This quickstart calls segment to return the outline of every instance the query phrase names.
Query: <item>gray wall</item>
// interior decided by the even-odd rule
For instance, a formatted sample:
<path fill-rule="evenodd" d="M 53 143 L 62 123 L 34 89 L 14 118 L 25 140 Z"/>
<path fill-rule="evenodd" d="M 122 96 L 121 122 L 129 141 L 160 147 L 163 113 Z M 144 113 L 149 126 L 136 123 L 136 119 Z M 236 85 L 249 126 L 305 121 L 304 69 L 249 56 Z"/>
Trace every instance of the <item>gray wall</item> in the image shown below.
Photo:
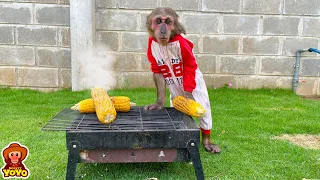
<path fill-rule="evenodd" d="M 5 2 L 0 2 L 0 85 L 14 87 L 24 87 L 45 90 L 52 90 L 71 86 L 70 81 L 71 65 L 70 54 L 69 1 L 61 0 L 5 0 Z"/>
<path fill-rule="evenodd" d="M 169 6 L 177 10 L 186 29 L 187 35 L 195 44 L 194 51 L 197 57 L 200 68 L 204 74 L 208 87 L 220 87 L 229 82 L 236 88 L 258 88 L 262 87 L 279 88 L 291 88 L 295 59 L 295 50 L 313 47 L 320 49 L 320 0 L 306 0 L 302 1 L 290 0 L 196 0 L 192 1 L 182 0 L 96 0 L 96 42 L 109 45 L 117 60 L 114 66 L 118 76 L 118 87 L 154 87 L 148 61 L 145 54 L 148 35 L 145 31 L 145 17 L 156 6 Z M 69 6 L 67 1 L 59 0 L 11 0 L 15 3 L 7 1 L 0 3 L 0 19 L 0 85 L 53 90 L 71 86 L 70 55 Z M 298 94 L 320 94 L 320 56 L 313 53 L 303 53 L 300 71 L 301 75 L 298 90 Z"/>

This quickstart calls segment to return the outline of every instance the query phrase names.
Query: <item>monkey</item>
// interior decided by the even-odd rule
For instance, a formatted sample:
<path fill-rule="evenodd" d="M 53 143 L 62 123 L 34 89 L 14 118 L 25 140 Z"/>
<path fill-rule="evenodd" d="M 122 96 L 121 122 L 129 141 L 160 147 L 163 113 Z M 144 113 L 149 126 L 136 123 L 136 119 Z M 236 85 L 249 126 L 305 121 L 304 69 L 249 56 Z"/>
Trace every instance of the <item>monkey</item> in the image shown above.
<path fill-rule="evenodd" d="M 170 94 L 170 103 L 172 106 L 172 99 L 176 96 L 181 95 L 194 100 L 201 104 L 206 110 L 207 110 L 203 118 L 199 118 L 202 138 L 202 143 L 206 151 L 213 153 L 218 153 L 221 151 L 218 145 L 212 143 L 210 137 L 212 125 L 212 119 L 211 110 L 208 92 L 201 72 L 199 69 L 193 50 L 194 44 L 182 35 L 186 33 L 184 26 L 179 21 L 179 16 L 172 8 L 166 7 L 159 7 L 154 9 L 151 13 L 147 15 L 146 22 L 146 27 L 149 34 L 147 53 L 147 58 L 150 63 L 157 94 L 157 99 L 155 103 L 147 105 L 143 108 L 146 110 L 155 110 L 164 108 L 165 104 L 166 91 L 166 87 L 168 87 Z"/>
<path fill-rule="evenodd" d="M 8 147 L 3 150 L 2 155 L 6 164 L 2 169 L 3 173 L 5 170 L 12 169 L 17 169 L 26 170 L 25 165 L 24 167 L 23 160 L 27 159 L 26 158 L 28 153 L 28 149 L 22 146 L 21 147 L 19 143 L 11 143 Z"/>
<path fill-rule="evenodd" d="M 8 158 L 6 160 L 5 158 L 6 165 L 4 169 L 9 169 L 9 167 L 18 167 L 24 170 L 25 170 L 25 168 L 23 164 L 22 163 L 21 156 L 22 156 L 20 151 L 13 151 L 8 154 Z"/>

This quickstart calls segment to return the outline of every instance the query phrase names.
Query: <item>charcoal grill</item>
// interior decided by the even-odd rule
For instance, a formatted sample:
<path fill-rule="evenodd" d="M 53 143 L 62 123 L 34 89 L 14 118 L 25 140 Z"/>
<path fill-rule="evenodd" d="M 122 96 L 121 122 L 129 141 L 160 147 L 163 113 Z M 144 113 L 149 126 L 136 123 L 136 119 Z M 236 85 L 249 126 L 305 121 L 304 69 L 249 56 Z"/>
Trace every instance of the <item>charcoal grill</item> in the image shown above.
<path fill-rule="evenodd" d="M 77 163 L 132 163 L 155 162 L 181 162 L 192 161 L 195 172 L 196 178 L 200 180 L 204 179 L 204 176 L 199 152 L 200 134 L 200 129 L 191 117 L 184 114 L 172 108 L 166 108 L 159 110 L 146 111 L 141 107 L 133 107 L 128 113 L 118 113 L 115 121 L 108 125 L 100 123 L 97 118 L 96 114 L 80 114 L 79 112 L 69 109 L 63 109 L 48 122 L 42 129 L 44 131 L 54 131 L 61 130 L 66 131 L 66 143 L 68 151 L 68 162 L 67 166 L 66 179 L 74 179 L 75 177 Z"/>

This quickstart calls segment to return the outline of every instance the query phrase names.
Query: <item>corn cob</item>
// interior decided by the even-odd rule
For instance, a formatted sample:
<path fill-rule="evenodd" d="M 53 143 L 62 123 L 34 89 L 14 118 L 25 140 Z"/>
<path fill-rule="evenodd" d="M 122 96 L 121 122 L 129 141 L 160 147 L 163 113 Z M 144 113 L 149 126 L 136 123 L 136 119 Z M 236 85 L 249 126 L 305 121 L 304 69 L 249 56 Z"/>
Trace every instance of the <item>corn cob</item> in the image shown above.
<path fill-rule="evenodd" d="M 123 96 L 110 96 L 110 100 L 111 99 L 116 110 L 116 112 L 126 112 L 130 111 L 130 107 L 135 106 L 136 104 L 130 101 L 129 97 Z M 73 110 L 75 110 L 80 111 L 80 113 L 95 113 L 95 110 L 93 101 L 90 97 L 90 99 L 86 99 L 81 101 L 70 108 Z"/>
<path fill-rule="evenodd" d="M 107 93 L 103 88 L 96 87 L 91 90 L 91 96 L 94 103 L 95 110 L 98 118 L 101 123 L 111 123 L 115 120 L 116 116 L 116 111 L 114 106 L 110 98 Z"/>
<path fill-rule="evenodd" d="M 206 111 L 200 104 L 193 100 L 185 97 L 183 96 L 178 96 L 174 98 L 172 102 L 173 102 L 173 107 L 178 110 L 190 116 L 192 116 L 198 118 L 202 117 Z"/>
<path fill-rule="evenodd" d="M 113 96 L 115 97 L 111 97 L 111 99 L 117 112 L 126 112 L 130 111 L 130 108 L 131 106 L 129 97 L 123 96 Z"/>
<path fill-rule="evenodd" d="M 93 100 L 92 99 L 92 98 L 88 99 L 83 100 L 71 107 L 72 110 L 76 110 L 80 112 L 81 113 L 95 113 L 95 109 Z"/>

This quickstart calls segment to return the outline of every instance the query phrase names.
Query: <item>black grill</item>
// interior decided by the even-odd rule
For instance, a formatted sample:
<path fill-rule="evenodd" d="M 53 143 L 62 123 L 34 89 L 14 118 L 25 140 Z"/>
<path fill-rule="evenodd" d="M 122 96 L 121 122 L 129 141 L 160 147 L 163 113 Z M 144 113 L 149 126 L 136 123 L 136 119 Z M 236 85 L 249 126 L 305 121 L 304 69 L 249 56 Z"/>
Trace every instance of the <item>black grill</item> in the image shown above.
<path fill-rule="evenodd" d="M 65 109 L 59 113 L 50 121 L 41 130 L 50 131 L 64 130 L 77 131 L 137 131 L 160 130 L 165 130 L 163 131 L 182 129 L 189 129 L 183 118 L 189 118 L 182 115 L 178 112 L 171 108 L 153 111 L 145 111 L 141 108 L 137 107 L 138 108 L 132 108 L 129 112 L 125 113 L 117 113 L 117 119 L 112 123 L 108 125 L 100 123 L 97 119 L 96 114 L 81 114 L 77 111 L 74 111 L 70 109 Z"/>
<path fill-rule="evenodd" d="M 69 151 L 67 173 L 67 179 L 74 179 L 75 175 L 76 166 L 78 162 L 93 163 L 125 163 L 148 162 L 192 161 L 194 166 L 197 179 L 204 179 L 203 172 L 198 149 L 200 141 L 200 130 L 192 118 L 172 108 L 166 108 L 159 110 L 146 111 L 141 107 L 135 107 L 126 113 L 117 113 L 117 118 L 112 124 L 103 124 L 98 121 L 96 114 L 80 114 L 79 112 L 69 109 L 65 109 L 61 111 L 48 122 L 42 129 L 45 131 L 66 131 L 66 138 L 67 148 Z M 117 156 L 117 159 L 112 158 Z"/>

